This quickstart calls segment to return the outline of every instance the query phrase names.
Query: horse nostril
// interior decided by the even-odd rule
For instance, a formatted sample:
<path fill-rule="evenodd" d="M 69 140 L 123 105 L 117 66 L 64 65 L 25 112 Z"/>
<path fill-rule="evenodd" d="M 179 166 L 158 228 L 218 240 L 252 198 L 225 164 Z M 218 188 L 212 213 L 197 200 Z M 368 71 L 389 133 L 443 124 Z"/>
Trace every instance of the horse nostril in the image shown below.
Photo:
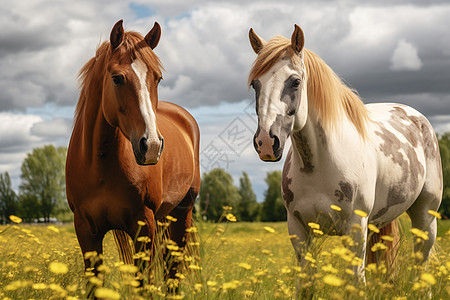
<path fill-rule="evenodd" d="M 273 146 L 274 153 L 277 153 L 275 152 L 279 149 L 280 145 L 280 141 L 278 137 L 276 136 L 274 136 L 273 139 L 274 139 Z"/>
<path fill-rule="evenodd" d="M 139 147 L 141 153 L 146 153 L 148 148 L 147 143 L 147 139 L 145 138 L 143 138 L 140 140 Z"/>

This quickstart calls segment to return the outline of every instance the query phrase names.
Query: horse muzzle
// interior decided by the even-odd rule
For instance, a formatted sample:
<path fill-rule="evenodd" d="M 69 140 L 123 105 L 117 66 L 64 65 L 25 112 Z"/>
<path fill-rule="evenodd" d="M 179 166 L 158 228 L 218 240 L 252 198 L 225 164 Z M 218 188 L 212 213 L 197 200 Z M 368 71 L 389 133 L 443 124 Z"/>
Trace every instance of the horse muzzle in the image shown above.
<path fill-rule="evenodd" d="M 262 161 L 269 162 L 275 162 L 279 161 L 282 157 L 283 149 L 280 145 L 280 141 L 278 137 L 268 133 L 258 130 L 253 139 L 254 147 L 259 156 Z"/>
<path fill-rule="evenodd" d="M 139 141 L 137 146 L 133 143 L 133 148 L 136 161 L 139 165 L 153 165 L 157 164 L 162 154 L 164 147 L 164 140 L 162 137 L 150 139 L 143 137 Z"/>

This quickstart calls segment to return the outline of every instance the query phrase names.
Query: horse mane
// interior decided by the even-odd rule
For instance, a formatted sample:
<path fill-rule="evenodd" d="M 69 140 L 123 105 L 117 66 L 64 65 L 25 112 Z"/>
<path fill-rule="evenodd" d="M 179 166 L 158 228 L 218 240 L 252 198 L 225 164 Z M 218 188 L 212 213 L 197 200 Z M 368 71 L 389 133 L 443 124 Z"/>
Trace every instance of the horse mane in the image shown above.
<path fill-rule="evenodd" d="M 81 90 L 80 97 L 75 110 L 74 124 L 77 124 L 83 116 L 86 105 L 87 98 L 94 99 L 95 94 L 101 93 L 101 89 L 103 82 L 103 78 L 107 70 L 109 62 L 113 53 L 110 42 L 106 41 L 100 45 L 96 51 L 96 55 L 85 64 L 80 71 L 79 76 Z M 143 36 L 136 32 L 130 31 L 125 33 L 124 41 L 121 46 L 113 51 L 121 51 L 121 55 L 125 57 L 129 57 L 133 60 L 138 59 L 142 60 L 146 65 L 160 76 L 162 71 L 164 69 L 160 60 L 147 44 L 144 39 Z"/>
<path fill-rule="evenodd" d="M 296 54 L 291 46 L 291 40 L 281 36 L 276 36 L 264 45 L 256 59 L 249 74 L 248 84 L 257 78 L 269 71 L 279 59 L 290 58 L 295 66 L 299 66 L 302 62 L 302 56 L 304 61 L 306 70 L 308 101 L 308 106 L 313 108 L 323 125 L 325 130 L 329 131 L 337 126 L 343 111 L 364 140 L 366 136 L 366 124 L 369 119 L 368 111 L 360 98 L 355 91 L 346 85 L 341 79 L 321 58 L 311 51 L 304 48 L 301 56 Z"/>

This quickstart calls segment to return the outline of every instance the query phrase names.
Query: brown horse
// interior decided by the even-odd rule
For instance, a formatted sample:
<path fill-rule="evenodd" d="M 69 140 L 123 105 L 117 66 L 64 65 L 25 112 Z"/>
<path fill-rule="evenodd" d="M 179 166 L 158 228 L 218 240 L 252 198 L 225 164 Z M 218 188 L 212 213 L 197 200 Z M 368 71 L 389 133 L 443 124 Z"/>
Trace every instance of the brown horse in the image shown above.
<path fill-rule="evenodd" d="M 162 77 L 160 61 L 153 51 L 159 42 L 161 30 L 158 22 L 144 38 L 136 32 L 124 32 L 121 19 L 112 29 L 109 42 L 104 42 L 98 49 L 95 56 L 80 70 L 81 92 L 75 115 L 74 127 L 68 150 L 66 169 L 66 183 L 68 203 L 74 214 L 74 222 L 77 236 L 83 254 L 94 251 L 102 254 L 102 241 L 108 230 L 113 230 L 122 257 L 131 249 L 124 231 L 131 237 L 148 236 L 152 241 L 155 235 L 156 221 L 170 215 L 179 220 L 170 224 L 169 235 L 181 247 L 185 246 L 186 234 L 185 229 L 191 227 L 193 203 L 200 189 L 199 155 L 199 130 L 196 121 L 186 110 L 172 103 L 158 101 L 157 86 Z M 91 263 L 85 256 L 85 266 L 89 269 Z M 136 251 L 144 245 L 136 243 Z M 139 220 L 145 222 L 145 226 L 138 225 Z M 146 243 L 146 248 L 151 250 L 152 246 Z"/>

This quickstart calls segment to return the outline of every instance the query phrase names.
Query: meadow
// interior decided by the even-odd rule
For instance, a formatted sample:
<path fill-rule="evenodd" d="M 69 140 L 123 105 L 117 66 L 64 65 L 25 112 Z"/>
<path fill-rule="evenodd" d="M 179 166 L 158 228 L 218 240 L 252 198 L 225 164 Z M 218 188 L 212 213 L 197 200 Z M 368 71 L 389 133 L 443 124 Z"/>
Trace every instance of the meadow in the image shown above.
<path fill-rule="evenodd" d="M 150 281 L 145 281 L 141 288 L 135 277 L 135 267 L 120 263 L 112 234 L 108 233 L 104 241 L 104 252 L 103 282 L 95 277 L 84 276 L 83 260 L 74 231 L 73 225 L 35 225 L 19 224 L 0 226 L 0 299 L 84 299 L 86 292 L 86 282 L 99 286 L 96 295 L 101 299 L 292 299 L 298 298 L 295 286 L 301 282 L 303 296 L 321 299 L 450 299 L 450 221 L 438 220 L 438 237 L 433 255 L 426 265 L 420 266 L 414 264 L 413 240 L 420 238 L 420 233 L 411 233 L 408 216 L 401 216 L 401 239 L 395 277 L 383 266 L 369 265 L 366 272 L 367 284 L 356 281 L 350 266 L 358 262 L 349 248 L 350 242 L 348 237 L 326 237 L 318 233 L 311 251 L 307 254 L 308 266 L 302 269 L 296 264 L 286 223 L 237 223 L 231 214 L 225 214 L 224 222 L 217 224 L 198 221 L 192 231 L 194 238 L 189 241 L 189 251 L 183 251 L 168 241 L 160 240 L 157 252 L 167 248 L 176 259 L 184 264 L 185 272 L 177 273 L 177 280 L 168 283 L 163 280 L 161 258 L 155 260 Z M 167 288 L 178 284 L 178 294 L 167 294 Z M 161 233 L 168 223 L 160 223 Z"/>

